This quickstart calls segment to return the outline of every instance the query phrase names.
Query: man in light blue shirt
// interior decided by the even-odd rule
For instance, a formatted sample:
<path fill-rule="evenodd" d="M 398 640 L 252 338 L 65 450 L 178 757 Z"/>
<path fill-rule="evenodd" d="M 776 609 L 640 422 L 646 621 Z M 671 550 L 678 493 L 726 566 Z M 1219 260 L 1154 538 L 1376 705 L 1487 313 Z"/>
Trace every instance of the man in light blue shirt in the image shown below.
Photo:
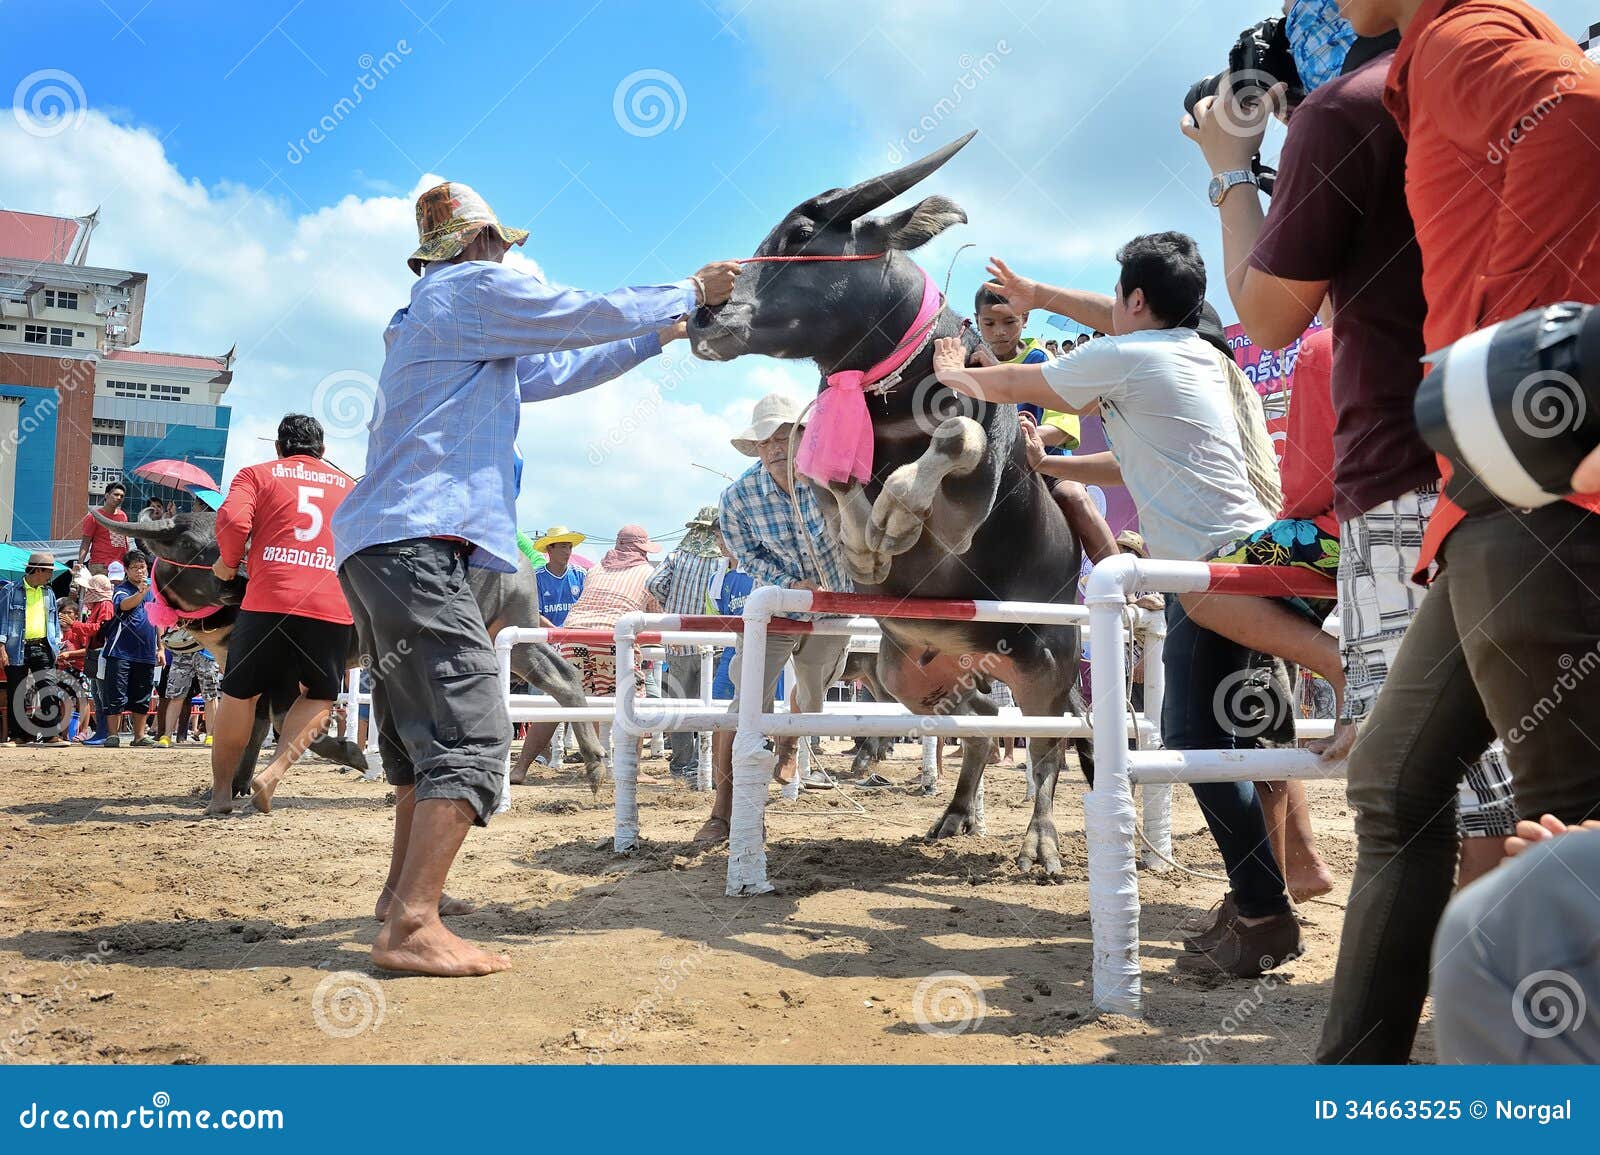
<path fill-rule="evenodd" d="M 509 968 L 511 960 L 464 942 L 439 921 L 445 878 L 471 824 L 483 825 L 496 806 L 511 732 L 490 639 L 465 577 L 470 564 L 510 573 L 516 571 L 514 444 L 522 403 L 575 393 L 616 377 L 683 335 L 684 314 L 728 299 L 739 267 L 736 262 L 714 263 L 678 283 L 598 294 L 554 288 L 538 276 L 503 267 L 504 254 L 528 233 L 504 226 L 473 189 L 453 182 L 430 189 L 417 200 L 418 247 L 408 262 L 418 277 L 409 306 L 397 312 L 384 332 L 386 354 L 369 434 L 366 475 L 332 518 L 340 577 L 373 678 L 373 702 L 386 776 L 396 787 L 395 835 L 390 871 L 376 908 L 383 925 L 372 948 L 373 962 L 384 969 L 444 976 L 484 975 Z"/>

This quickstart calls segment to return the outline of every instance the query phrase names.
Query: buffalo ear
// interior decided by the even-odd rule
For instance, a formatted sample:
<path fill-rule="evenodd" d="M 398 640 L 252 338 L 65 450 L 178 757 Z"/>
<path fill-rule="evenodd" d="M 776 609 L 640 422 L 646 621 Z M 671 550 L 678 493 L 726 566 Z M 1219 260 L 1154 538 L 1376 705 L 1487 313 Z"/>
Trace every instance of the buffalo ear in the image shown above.
<path fill-rule="evenodd" d="M 964 211 L 956 203 L 942 196 L 931 196 L 902 212 L 871 222 L 872 228 L 878 232 L 886 249 L 911 250 L 919 248 L 953 225 L 966 223 L 968 219 Z"/>

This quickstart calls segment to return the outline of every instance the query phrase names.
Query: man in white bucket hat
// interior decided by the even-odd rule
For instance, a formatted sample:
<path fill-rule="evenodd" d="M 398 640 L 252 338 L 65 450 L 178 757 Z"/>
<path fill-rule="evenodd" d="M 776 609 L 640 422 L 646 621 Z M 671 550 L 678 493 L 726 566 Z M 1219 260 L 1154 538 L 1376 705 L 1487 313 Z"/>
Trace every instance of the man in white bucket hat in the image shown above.
<path fill-rule="evenodd" d="M 787 395 L 773 392 L 756 403 L 750 425 L 731 442 L 742 454 L 760 459 L 723 492 L 719 525 L 730 553 L 759 586 L 774 585 L 786 588 L 851 592 L 853 587 L 837 544 L 827 532 L 818 500 L 808 485 L 796 483 L 790 469 L 790 439 L 799 435 L 802 404 Z M 820 712 L 827 689 L 842 670 L 849 639 L 843 636 L 769 634 L 765 650 L 763 701 L 770 703 L 784 664 L 793 657 L 796 673 L 794 708 L 804 712 Z M 728 838 L 732 799 L 732 732 L 724 731 L 714 736 L 713 759 L 716 793 L 711 815 L 696 836 L 698 842 L 722 842 Z M 793 737 L 777 741 L 778 764 L 774 776 L 785 782 L 795 772 Z M 740 681 L 741 653 L 736 653 L 731 672 L 737 690 L 730 710 L 736 713 L 743 688 Z M 821 787 L 833 784 L 823 772 L 817 770 L 810 785 Z"/>

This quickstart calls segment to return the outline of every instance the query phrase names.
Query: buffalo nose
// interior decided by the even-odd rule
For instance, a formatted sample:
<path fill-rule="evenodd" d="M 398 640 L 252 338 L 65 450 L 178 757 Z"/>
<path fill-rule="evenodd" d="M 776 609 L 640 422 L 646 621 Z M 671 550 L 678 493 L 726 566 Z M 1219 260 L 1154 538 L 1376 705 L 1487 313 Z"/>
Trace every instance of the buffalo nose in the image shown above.
<path fill-rule="evenodd" d="M 707 328 L 712 324 L 715 313 L 715 309 L 707 304 L 698 307 L 694 315 L 694 323 L 697 328 Z"/>

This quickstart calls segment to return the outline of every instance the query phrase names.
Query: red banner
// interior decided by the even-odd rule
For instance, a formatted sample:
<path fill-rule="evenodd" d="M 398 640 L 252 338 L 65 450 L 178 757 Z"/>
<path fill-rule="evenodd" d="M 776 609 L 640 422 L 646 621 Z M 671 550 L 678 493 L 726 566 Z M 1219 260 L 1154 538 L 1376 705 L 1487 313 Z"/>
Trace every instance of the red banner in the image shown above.
<path fill-rule="evenodd" d="M 1299 338 L 1285 349 L 1278 351 L 1263 350 L 1256 347 L 1245 334 L 1241 324 L 1227 326 L 1225 332 L 1228 344 L 1238 365 L 1263 397 L 1284 391 L 1293 372 L 1301 341 L 1308 335 L 1321 327 L 1320 321 L 1314 319 L 1311 327 Z"/>

